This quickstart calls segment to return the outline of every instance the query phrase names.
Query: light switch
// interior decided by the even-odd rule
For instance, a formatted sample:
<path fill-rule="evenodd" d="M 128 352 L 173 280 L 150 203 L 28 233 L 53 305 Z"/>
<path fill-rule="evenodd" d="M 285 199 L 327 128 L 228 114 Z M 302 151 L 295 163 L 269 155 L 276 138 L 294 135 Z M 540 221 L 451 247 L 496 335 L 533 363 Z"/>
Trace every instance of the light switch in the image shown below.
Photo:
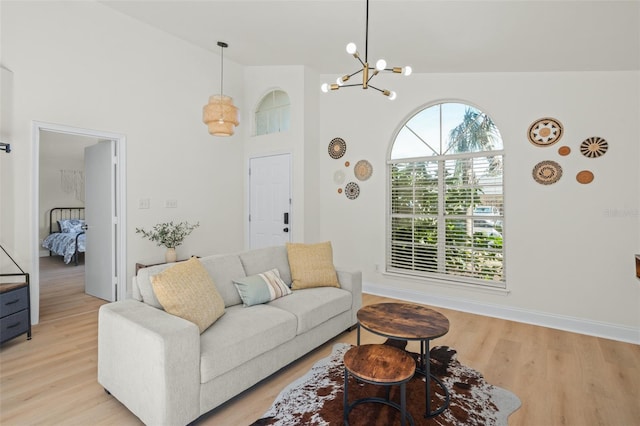
<path fill-rule="evenodd" d="M 165 206 L 167 208 L 177 208 L 178 206 L 178 201 L 175 199 L 168 199 L 167 201 L 166 199 Z"/>
<path fill-rule="evenodd" d="M 149 209 L 150 207 L 150 199 L 148 198 L 140 198 L 139 201 L 139 209 Z"/>

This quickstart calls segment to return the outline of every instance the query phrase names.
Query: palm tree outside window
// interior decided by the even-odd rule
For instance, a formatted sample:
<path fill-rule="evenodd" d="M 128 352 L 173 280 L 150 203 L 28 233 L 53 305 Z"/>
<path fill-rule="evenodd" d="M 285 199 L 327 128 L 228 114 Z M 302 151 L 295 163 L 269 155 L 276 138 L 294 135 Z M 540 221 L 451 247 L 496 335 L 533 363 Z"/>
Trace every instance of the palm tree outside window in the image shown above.
<path fill-rule="evenodd" d="M 492 119 L 474 106 L 451 102 L 430 106 L 414 114 L 401 128 L 395 138 L 388 163 L 390 181 L 387 241 L 386 272 L 427 277 L 484 286 L 505 287 L 503 164 L 504 155 L 501 135 Z"/>

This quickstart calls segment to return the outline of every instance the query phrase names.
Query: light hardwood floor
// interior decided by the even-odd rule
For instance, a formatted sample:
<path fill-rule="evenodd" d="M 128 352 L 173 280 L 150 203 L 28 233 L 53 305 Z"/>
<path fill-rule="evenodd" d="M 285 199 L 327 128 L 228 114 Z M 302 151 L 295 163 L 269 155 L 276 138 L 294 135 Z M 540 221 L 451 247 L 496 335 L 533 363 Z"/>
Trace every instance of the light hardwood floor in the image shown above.
<path fill-rule="evenodd" d="M 461 362 L 482 372 L 490 383 L 509 389 L 520 397 L 523 406 L 510 417 L 510 425 L 607 425 L 624 426 L 640 425 L 640 346 L 508 321 L 469 314 L 435 307 L 449 318 L 451 326 L 448 334 L 434 341 L 432 345 L 447 345 L 456 349 Z M 138 425 L 142 423 L 114 398 L 106 394 L 97 382 L 97 308 L 104 302 L 84 294 L 81 277 L 83 266 L 65 265 L 44 257 L 41 279 L 41 323 L 33 327 L 33 340 L 20 337 L 4 344 L 0 350 L 0 425 Z M 355 331 L 342 334 L 199 420 L 198 425 L 248 425 L 261 416 L 284 386 L 303 374 L 319 359 L 328 355 L 334 343 L 341 342 L 355 343 L 356 335 Z M 392 300 L 371 295 L 364 295 L 364 304 Z M 363 331 L 363 343 L 384 341 Z"/>

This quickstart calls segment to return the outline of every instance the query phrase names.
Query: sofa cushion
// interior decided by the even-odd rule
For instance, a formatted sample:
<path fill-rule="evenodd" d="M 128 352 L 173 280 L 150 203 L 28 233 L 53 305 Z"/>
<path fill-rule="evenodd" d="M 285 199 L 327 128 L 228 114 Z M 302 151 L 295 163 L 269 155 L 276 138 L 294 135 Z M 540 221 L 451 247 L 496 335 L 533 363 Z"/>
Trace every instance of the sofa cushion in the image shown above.
<path fill-rule="evenodd" d="M 151 277 L 153 288 L 157 298 L 166 312 L 192 322 L 199 326 L 200 334 L 224 314 L 224 302 L 209 274 L 197 258 L 193 257 L 187 261 L 178 263 L 158 274 Z"/>
<path fill-rule="evenodd" d="M 205 383 L 282 344 L 296 337 L 296 316 L 284 310 L 262 304 L 246 308 L 241 305 L 233 306 L 225 310 L 225 315 L 201 335 L 200 354 L 201 383 Z"/>
<path fill-rule="evenodd" d="M 143 302 L 159 309 L 163 309 L 154 292 L 151 282 L 151 277 L 158 274 L 174 265 L 176 263 L 167 263 L 169 264 L 164 264 L 152 266 L 140 269 L 136 276 L 136 284 Z"/>
<path fill-rule="evenodd" d="M 324 242 L 315 244 L 287 243 L 286 245 L 288 257 L 292 278 L 292 289 L 299 289 L 328 286 L 333 287 L 339 287 L 336 270 L 333 264 L 333 256 L 331 242 Z"/>
<path fill-rule="evenodd" d="M 252 250 L 247 252 L 241 253 L 239 256 L 245 271 L 246 275 L 254 275 L 272 269 L 278 269 L 281 279 L 289 286 L 291 286 L 292 281 L 287 252 L 287 248 L 283 245 Z"/>
<path fill-rule="evenodd" d="M 265 303 L 291 294 L 291 289 L 281 280 L 278 269 L 274 269 L 262 273 L 235 280 L 234 281 L 244 305 L 248 307 L 253 305 Z"/>
<path fill-rule="evenodd" d="M 294 290 L 291 295 L 268 303 L 268 306 L 276 307 L 291 313 L 295 315 L 297 319 L 297 327 L 296 334 L 302 334 L 312 329 L 322 323 L 342 313 L 350 310 L 352 305 L 352 296 L 350 292 L 343 289 L 328 287 L 313 288 L 300 290 Z"/>
<path fill-rule="evenodd" d="M 200 258 L 200 261 L 214 281 L 225 303 L 225 307 L 229 307 L 234 305 L 243 304 L 238 292 L 232 280 L 244 278 L 246 275 L 240 259 L 238 255 L 232 255 L 215 255 Z"/>

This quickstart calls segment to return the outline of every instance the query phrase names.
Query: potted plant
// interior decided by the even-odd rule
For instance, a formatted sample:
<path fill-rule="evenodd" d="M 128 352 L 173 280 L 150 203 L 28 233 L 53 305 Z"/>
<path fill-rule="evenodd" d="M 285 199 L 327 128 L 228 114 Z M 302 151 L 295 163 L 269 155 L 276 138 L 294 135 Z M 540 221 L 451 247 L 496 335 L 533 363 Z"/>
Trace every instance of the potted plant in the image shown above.
<path fill-rule="evenodd" d="M 199 222 L 192 225 L 188 222 L 181 222 L 176 224 L 172 221 L 168 222 L 160 223 L 153 226 L 149 232 L 142 228 L 136 228 L 136 233 L 140 233 L 143 237 L 148 238 L 151 242 L 156 242 L 157 246 L 163 246 L 167 248 L 165 256 L 166 262 L 176 262 L 176 253 L 175 248 L 183 243 L 184 239 L 196 228 L 199 226 Z"/>

